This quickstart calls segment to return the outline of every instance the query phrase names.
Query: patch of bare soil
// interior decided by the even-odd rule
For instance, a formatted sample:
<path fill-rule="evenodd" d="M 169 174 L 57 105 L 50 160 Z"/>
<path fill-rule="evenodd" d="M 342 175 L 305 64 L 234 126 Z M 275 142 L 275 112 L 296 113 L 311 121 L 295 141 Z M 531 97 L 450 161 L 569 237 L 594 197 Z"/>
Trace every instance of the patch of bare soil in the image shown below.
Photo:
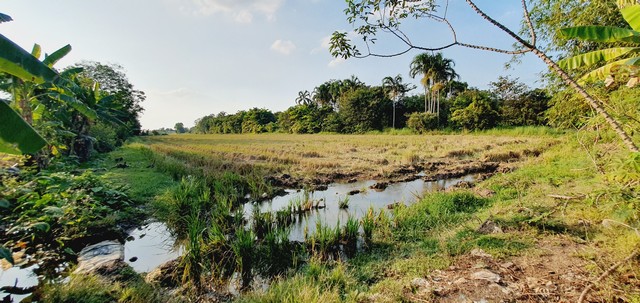
<path fill-rule="evenodd" d="M 414 302 L 577 302 L 581 293 L 590 281 L 590 274 L 584 270 L 587 261 L 578 257 L 577 253 L 582 249 L 581 245 L 561 237 L 548 237 L 537 242 L 537 254 L 513 257 L 501 260 L 494 257 L 479 249 L 474 250 L 468 254 L 458 257 L 452 266 L 445 270 L 436 271 L 427 277 L 414 279 L 405 289 L 404 296 L 407 301 Z M 602 302 L 598 300 L 584 302 Z"/>

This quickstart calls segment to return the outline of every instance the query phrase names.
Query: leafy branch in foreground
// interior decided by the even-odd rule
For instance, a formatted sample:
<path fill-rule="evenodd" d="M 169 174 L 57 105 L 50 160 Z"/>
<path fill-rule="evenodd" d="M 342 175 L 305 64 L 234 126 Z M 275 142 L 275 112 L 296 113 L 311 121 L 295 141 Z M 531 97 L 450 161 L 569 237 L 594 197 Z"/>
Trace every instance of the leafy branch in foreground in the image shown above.
<path fill-rule="evenodd" d="M 587 73 L 580 78 L 580 83 L 595 80 L 604 80 L 607 87 L 613 84 L 615 81 L 614 77 L 628 75 L 628 79 L 627 86 L 631 88 L 637 85 L 639 81 L 638 72 L 640 65 L 640 5 L 636 4 L 621 8 L 620 13 L 632 29 L 609 26 L 582 26 L 563 28 L 560 33 L 567 38 L 586 41 L 612 43 L 613 42 L 623 42 L 635 45 L 630 47 L 617 47 L 593 51 L 564 59 L 557 63 L 563 68 L 570 69 L 575 69 L 583 66 L 592 67 L 604 61 L 606 64 Z"/>
<path fill-rule="evenodd" d="M 426 51 L 437 51 L 457 46 L 490 51 L 507 54 L 517 54 L 532 53 L 541 59 L 552 70 L 561 77 L 565 84 L 572 88 L 583 97 L 592 108 L 606 120 L 630 151 L 636 152 L 640 151 L 626 131 L 622 127 L 619 121 L 612 117 L 605 108 L 602 101 L 598 100 L 592 96 L 573 78 L 544 52 L 536 46 L 537 36 L 527 6 L 526 0 L 521 0 L 525 22 L 529 31 L 528 40 L 524 38 L 489 16 L 483 11 L 471 0 L 465 0 L 473 11 L 487 21 L 517 41 L 518 47 L 512 50 L 508 50 L 487 46 L 464 43 L 458 40 L 456 32 L 453 26 L 447 18 L 448 0 L 444 1 L 444 11 L 440 16 L 435 0 L 422 1 L 414 0 L 347 0 L 346 16 L 349 23 L 355 26 L 355 33 L 362 38 L 366 52 L 364 53 L 353 43 L 345 32 L 334 32 L 330 42 L 330 51 L 333 56 L 346 59 L 351 57 L 362 58 L 371 56 L 380 57 L 390 57 L 402 55 L 414 49 Z M 441 46 L 427 47 L 415 44 L 411 41 L 410 37 L 402 31 L 401 24 L 406 19 L 426 19 L 443 23 L 448 27 L 452 39 L 450 43 Z M 372 52 L 371 47 L 376 41 L 376 36 L 382 33 L 390 35 L 398 40 L 405 46 L 404 50 L 390 54 L 383 54 Z M 619 0 L 619 6 L 628 5 L 630 0 Z"/>

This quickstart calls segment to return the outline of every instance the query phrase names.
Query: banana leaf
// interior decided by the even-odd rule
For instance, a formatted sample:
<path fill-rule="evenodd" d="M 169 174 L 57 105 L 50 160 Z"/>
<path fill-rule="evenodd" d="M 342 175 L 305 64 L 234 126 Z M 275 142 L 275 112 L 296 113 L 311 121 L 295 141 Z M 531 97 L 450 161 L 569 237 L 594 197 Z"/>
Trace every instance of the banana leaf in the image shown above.
<path fill-rule="evenodd" d="M 613 74 L 613 70 L 620 67 L 624 65 L 632 65 L 636 66 L 640 64 L 640 57 L 632 57 L 634 58 L 629 58 L 616 61 L 603 66 L 588 73 L 582 76 L 579 80 L 580 83 L 583 83 L 592 81 L 605 79 L 606 76 Z"/>
<path fill-rule="evenodd" d="M 52 66 L 68 54 L 72 49 L 71 45 L 66 45 L 49 55 L 45 55 L 45 57 L 43 61 L 43 63 L 49 67 L 54 67 Z"/>
<path fill-rule="evenodd" d="M 9 39 L 0 34 L 0 71 L 13 75 L 25 81 L 34 82 L 38 84 L 45 82 L 55 82 L 58 78 L 58 74 L 53 70 L 41 62 L 36 58 Z"/>
<path fill-rule="evenodd" d="M 28 123 L 24 121 L 20 115 L 15 111 L 5 102 L 0 100 L 0 152 L 12 154 L 16 154 L 35 153 L 45 146 L 47 143 Z"/>
<path fill-rule="evenodd" d="M 584 66 L 592 66 L 601 62 L 605 61 L 609 61 L 620 57 L 627 54 L 635 52 L 640 52 L 640 48 L 636 47 L 617 47 L 613 48 L 600 50 L 589 52 L 584 54 L 578 55 L 571 57 L 558 61 L 558 64 L 564 69 L 573 69 Z"/>
<path fill-rule="evenodd" d="M 621 9 L 620 10 L 621 13 L 626 22 L 630 25 L 632 29 L 636 31 L 640 31 L 640 5 L 636 4 L 637 5 L 633 5 L 625 7 Z"/>
<path fill-rule="evenodd" d="M 560 31 L 563 36 L 567 38 L 576 38 L 587 41 L 600 42 L 627 42 L 640 43 L 640 32 L 628 29 L 609 26 L 575 26 L 577 27 L 562 28 Z"/>

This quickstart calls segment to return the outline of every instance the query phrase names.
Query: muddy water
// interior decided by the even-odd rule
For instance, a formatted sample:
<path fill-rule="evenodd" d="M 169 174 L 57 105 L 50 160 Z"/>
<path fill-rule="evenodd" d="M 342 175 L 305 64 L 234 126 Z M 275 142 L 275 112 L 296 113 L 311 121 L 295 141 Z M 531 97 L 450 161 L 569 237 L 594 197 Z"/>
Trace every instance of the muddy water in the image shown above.
<path fill-rule="evenodd" d="M 444 189 L 463 181 L 473 181 L 475 177 L 470 175 L 461 178 L 433 181 L 426 181 L 419 179 L 413 181 L 390 184 L 386 189 L 378 191 L 370 188 L 377 181 L 363 181 L 345 184 L 330 184 L 327 190 L 310 193 L 310 198 L 315 201 L 322 199 L 327 206 L 323 209 L 313 210 L 305 215 L 302 221 L 291 226 L 290 240 L 303 241 L 305 228 L 310 235 L 315 231 L 317 219 L 332 227 L 339 223 L 344 224 L 349 216 L 359 219 L 363 217 L 371 206 L 376 212 L 380 209 L 387 209 L 388 205 L 396 203 L 412 204 L 426 193 Z M 273 199 L 259 203 L 254 202 L 245 204 L 244 209 L 245 216 L 249 221 L 254 207 L 259 207 L 261 212 L 273 212 L 287 208 L 291 200 L 304 198 L 305 193 L 301 191 L 288 190 L 286 195 L 277 197 Z M 346 197 L 350 198 L 348 209 L 339 209 L 338 201 Z M 351 195 L 347 193 L 358 189 L 361 193 Z"/>

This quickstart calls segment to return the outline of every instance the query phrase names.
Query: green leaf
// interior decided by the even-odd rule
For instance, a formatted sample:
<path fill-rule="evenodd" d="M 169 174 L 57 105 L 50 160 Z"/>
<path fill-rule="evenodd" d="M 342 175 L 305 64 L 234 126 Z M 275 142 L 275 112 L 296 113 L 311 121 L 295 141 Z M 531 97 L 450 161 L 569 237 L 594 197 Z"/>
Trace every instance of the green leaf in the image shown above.
<path fill-rule="evenodd" d="M 45 146 L 47 143 L 28 123 L 24 121 L 20 115 L 16 112 L 6 103 L 0 100 L 0 152 L 12 154 L 16 154 L 35 153 Z"/>
<path fill-rule="evenodd" d="M 67 104 L 82 114 L 91 119 L 97 119 L 98 116 L 96 112 L 85 104 L 74 97 L 65 94 L 53 93 L 49 93 L 48 96 L 54 99 Z"/>
<path fill-rule="evenodd" d="M 640 5 L 634 5 L 628 6 L 626 7 L 621 9 L 620 11 L 623 17 L 631 27 L 632 29 L 636 31 L 640 31 Z"/>
<path fill-rule="evenodd" d="M 623 28 L 608 26 L 579 26 L 575 27 L 564 28 L 559 31 L 565 37 L 570 39 L 575 38 L 582 40 L 597 42 L 629 42 L 640 43 L 640 32 Z"/>
<path fill-rule="evenodd" d="M 604 49 L 591 52 L 571 57 L 558 61 L 561 68 L 566 69 L 574 69 L 583 66 L 591 66 L 599 63 L 603 61 L 608 61 L 633 52 L 639 52 L 640 48 L 634 47 L 618 47 L 616 48 Z"/>
<path fill-rule="evenodd" d="M 25 81 L 28 81 L 40 84 L 44 82 L 55 82 L 58 78 L 58 74 L 22 48 L 9 39 L 2 35 L 0 35 L 0 71 L 13 75 Z"/>
<path fill-rule="evenodd" d="M 33 56 L 36 58 L 40 58 L 41 54 L 41 47 L 38 43 L 34 44 L 31 54 Z"/>
<path fill-rule="evenodd" d="M 71 45 L 66 45 L 53 53 L 49 55 L 45 55 L 45 57 L 43 61 L 43 63 L 49 67 L 53 67 L 53 65 L 68 54 L 72 49 Z"/>
<path fill-rule="evenodd" d="M 604 80 L 607 76 L 612 74 L 614 69 L 619 67 L 623 65 L 637 65 L 640 60 L 640 57 L 632 57 L 634 58 L 629 58 L 616 61 L 608 64 L 592 71 L 582 76 L 579 80 L 579 82 L 583 83 L 598 80 Z"/>
<path fill-rule="evenodd" d="M 0 246 L 0 259 L 6 259 L 9 263 L 13 265 L 14 264 L 14 260 L 13 258 L 10 250 L 1 245 Z"/>
<path fill-rule="evenodd" d="M 48 223 L 44 222 L 38 222 L 30 225 L 29 228 L 32 228 L 39 231 L 47 232 L 50 230 L 50 226 Z"/>

